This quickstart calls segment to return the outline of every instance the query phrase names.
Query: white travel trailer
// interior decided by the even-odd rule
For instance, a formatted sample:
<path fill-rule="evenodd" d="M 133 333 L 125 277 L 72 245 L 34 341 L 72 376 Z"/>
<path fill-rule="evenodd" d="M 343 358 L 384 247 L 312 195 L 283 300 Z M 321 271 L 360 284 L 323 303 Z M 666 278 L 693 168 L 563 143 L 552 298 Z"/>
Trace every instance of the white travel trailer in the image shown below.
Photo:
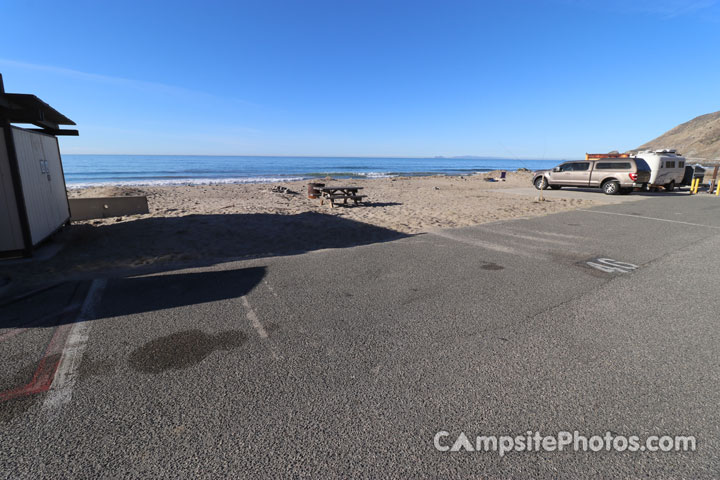
<path fill-rule="evenodd" d="M 636 154 L 634 158 L 644 160 L 651 169 L 651 175 L 648 187 L 663 187 L 668 191 L 672 191 L 677 186 L 681 186 L 685 172 L 685 158 L 680 155 L 674 150 L 665 150 L 645 151 L 641 151 Z"/>

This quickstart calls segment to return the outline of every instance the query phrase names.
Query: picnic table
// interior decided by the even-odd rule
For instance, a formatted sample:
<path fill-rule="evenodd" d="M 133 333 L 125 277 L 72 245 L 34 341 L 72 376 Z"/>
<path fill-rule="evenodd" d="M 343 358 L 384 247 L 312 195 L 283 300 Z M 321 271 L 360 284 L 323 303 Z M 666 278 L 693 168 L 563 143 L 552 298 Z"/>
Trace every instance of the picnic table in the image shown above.
<path fill-rule="evenodd" d="M 356 206 L 363 198 L 367 197 L 364 195 L 359 195 L 358 192 L 363 189 L 363 187 L 351 186 L 327 186 L 325 187 L 316 188 L 316 190 L 320 192 L 321 198 L 321 204 L 323 204 L 326 199 L 330 202 L 332 208 L 334 208 L 336 202 L 342 200 L 345 205 L 348 200 L 352 200 Z"/>

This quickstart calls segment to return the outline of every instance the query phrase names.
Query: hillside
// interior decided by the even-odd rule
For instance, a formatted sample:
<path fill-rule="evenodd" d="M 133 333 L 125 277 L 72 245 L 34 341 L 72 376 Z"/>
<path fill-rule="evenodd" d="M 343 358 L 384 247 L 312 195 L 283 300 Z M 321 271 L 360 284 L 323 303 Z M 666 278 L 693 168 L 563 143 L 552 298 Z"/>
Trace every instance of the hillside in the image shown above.
<path fill-rule="evenodd" d="M 702 159 L 716 162 L 720 162 L 720 111 L 699 116 L 672 129 L 655 139 L 640 146 L 637 150 L 653 149 L 676 149 L 686 157 Z"/>

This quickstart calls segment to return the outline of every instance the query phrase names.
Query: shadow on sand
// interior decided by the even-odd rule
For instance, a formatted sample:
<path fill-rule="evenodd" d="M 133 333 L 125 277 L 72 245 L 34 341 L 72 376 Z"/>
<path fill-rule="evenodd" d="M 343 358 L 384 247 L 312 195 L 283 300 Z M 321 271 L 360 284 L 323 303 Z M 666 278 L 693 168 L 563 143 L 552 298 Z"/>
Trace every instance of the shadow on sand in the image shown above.
<path fill-rule="evenodd" d="M 20 265 L 4 266 L 0 261 L 0 276 L 6 269 L 16 279 L 22 275 L 29 279 L 43 277 L 43 282 L 49 282 L 53 277 L 85 275 L 86 278 L 99 272 L 113 272 L 161 267 L 157 270 L 167 270 L 171 264 L 186 266 L 205 266 L 228 260 L 297 254 L 320 249 L 350 247 L 400 239 L 409 235 L 397 231 L 344 218 L 340 215 L 308 212 L 294 215 L 262 214 L 227 214 L 145 218 L 103 225 L 75 224 L 64 229 L 54 240 L 66 244 L 62 251 L 49 260 Z"/>
<path fill-rule="evenodd" d="M 5 272 L 14 278 L 17 288 L 4 297 L 0 305 L 17 295 L 29 292 L 39 285 L 68 284 L 99 277 L 127 277 L 192 267 L 204 267 L 235 259 L 252 258 L 297 254 L 320 249 L 351 247 L 395 240 L 409 236 L 400 232 L 347 219 L 342 216 L 309 212 L 295 215 L 257 214 L 226 214 L 147 218 L 104 225 L 78 224 L 65 228 L 55 240 L 66 245 L 56 256 L 46 260 L 4 266 L 0 261 L 0 276 Z M 126 285 L 143 285 L 138 291 L 155 292 L 130 306 L 118 305 L 112 314 L 128 314 L 241 296 L 261 279 L 265 273 L 246 268 L 243 273 L 221 272 L 174 275 L 167 274 L 151 278 L 127 278 L 113 280 L 115 289 Z M 27 302 L 16 302 L 12 309 L 26 314 L 10 314 L 10 308 L 0 308 L 0 329 L 27 326 L 35 318 L 44 318 L 48 312 L 28 315 L 35 298 L 49 298 L 45 293 L 29 297 Z M 72 293 L 53 290 L 63 298 L 47 302 L 55 312 L 63 312 Z M 35 326 L 47 326 L 64 322 L 56 317 Z"/>
<path fill-rule="evenodd" d="M 295 215 L 252 214 L 193 215 L 178 217 L 166 217 L 150 218 L 101 226 L 83 225 L 72 225 L 65 233 L 69 245 L 61 255 L 72 255 L 87 256 L 93 253 L 102 261 L 133 262 L 144 259 L 162 259 L 168 255 L 182 259 L 220 259 L 294 254 L 328 248 L 343 248 L 393 240 L 407 236 L 396 231 L 332 215 L 308 212 Z"/>

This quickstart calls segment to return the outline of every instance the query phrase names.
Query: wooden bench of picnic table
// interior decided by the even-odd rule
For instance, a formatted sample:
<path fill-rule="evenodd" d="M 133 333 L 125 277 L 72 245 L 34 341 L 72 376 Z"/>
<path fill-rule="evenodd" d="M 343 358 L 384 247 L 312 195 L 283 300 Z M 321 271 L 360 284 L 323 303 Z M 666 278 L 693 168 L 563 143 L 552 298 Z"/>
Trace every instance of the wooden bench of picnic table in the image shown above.
<path fill-rule="evenodd" d="M 333 186 L 329 187 L 324 187 L 317 189 L 321 195 L 321 205 L 325 199 L 329 200 L 332 208 L 334 208 L 335 204 L 338 200 L 343 200 L 343 204 L 347 204 L 347 200 L 352 200 L 356 206 L 361 200 L 367 196 L 365 195 L 358 195 L 358 191 L 362 189 L 362 187 L 347 186 Z"/>
<path fill-rule="evenodd" d="M 328 195 L 323 197 L 323 200 L 326 199 L 330 200 L 331 207 L 335 207 L 335 201 L 343 199 L 343 204 L 347 204 L 347 200 L 353 200 L 356 205 L 360 201 L 367 196 L 365 195 Z"/>

